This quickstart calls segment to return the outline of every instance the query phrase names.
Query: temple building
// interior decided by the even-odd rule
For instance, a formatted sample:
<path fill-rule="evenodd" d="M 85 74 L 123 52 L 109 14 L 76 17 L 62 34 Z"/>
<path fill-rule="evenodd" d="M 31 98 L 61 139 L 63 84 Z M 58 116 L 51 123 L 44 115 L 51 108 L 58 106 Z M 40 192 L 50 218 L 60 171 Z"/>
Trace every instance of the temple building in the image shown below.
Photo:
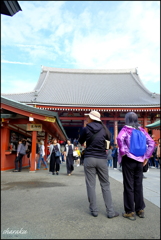
<path fill-rule="evenodd" d="M 17 153 L 17 149 L 19 142 L 23 139 L 27 140 L 31 148 L 31 154 L 27 155 L 27 153 L 23 158 L 23 167 L 29 166 L 30 172 L 35 172 L 36 168 L 36 144 L 38 139 L 44 140 L 45 146 L 47 146 L 48 140 L 51 137 L 56 137 L 61 140 L 66 141 L 67 137 L 66 133 L 64 129 L 56 112 L 52 112 L 45 110 L 41 110 L 31 106 L 21 103 L 15 101 L 1 96 L 1 171 L 9 170 L 14 169 L 15 165 L 15 161 Z M 47 147 L 45 147 L 45 154 L 47 156 Z"/>
<path fill-rule="evenodd" d="M 148 131 L 146 125 L 150 124 L 160 119 L 160 94 L 154 93 L 150 91 L 145 87 L 138 74 L 137 69 L 123 69 L 103 70 L 61 69 L 42 66 L 41 72 L 37 83 L 34 89 L 29 92 L 9 94 L 3 94 L 1 95 L 7 98 L 24 104 L 32 106 L 41 110 L 47 110 L 57 112 L 63 127 L 68 137 L 72 139 L 78 138 L 85 121 L 84 113 L 90 112 L 92 110 L 96 110 L 100 112 L 102 121 L 109 129 L 112 135 L 111 143 L 116 143 L 116 138 L 118 133 L 125 123 L 124 120 L 125 114 L 130 111 L 137 112 L 140 124 Z M 153 132 L 157 140 L 159 137 L 159 132 L 154 129 Z"/>

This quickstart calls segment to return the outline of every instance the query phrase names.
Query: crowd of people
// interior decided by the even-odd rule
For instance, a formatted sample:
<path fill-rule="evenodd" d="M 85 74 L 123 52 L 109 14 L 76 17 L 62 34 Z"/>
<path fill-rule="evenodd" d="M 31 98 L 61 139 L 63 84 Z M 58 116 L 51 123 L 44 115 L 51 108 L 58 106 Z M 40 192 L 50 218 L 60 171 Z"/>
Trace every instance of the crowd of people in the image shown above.
<path fill-rule="evenodd" d="M 71 172 L 73 172 L 68 169 L 72 167 L 70 163 L 71 161 L 74 168 L 74 165 L 78 167 L 81 165 L 83 166 L 84 153 L 85 143 L 83 147 L 78 146 L 79 144 L 78 139 L 75 138 L 72 142 L 71 144 L 71 139 L 69 139 L 65 142 L 63 141 L 59 141 L 55 138 L 50 141 L 49 140 L 47 146 L 44 146 L 44 140 L 38 139 L 37 138 L 36 149 L 36 162 L 37 166 L 36 170 L 40 170 L 41 168 L 41 163 L 45 166 L 44 170 L 49 170 L 53 174 L 59 175 L 60 165 L 62 162 L 66 162 L 67 168 L 67 173 L 70 177 Z M 21 140 L 20 140 L 18 145 L 16 158 L 15 161 L 15 168 L 14 172 L 20 172 L 22 169 L 22 160 L 24 155 L 26 155 L 29 160 L 29 168 L 31 163 L 30 159 L 31 155 L 31 142 L 27 139 L 23 139 Z M 118 144 L 114 144 L 109 146 L 111 147 L 107 150 L 106 149 L 107 159 L 107 166 L 115 170 L 119 170 L 122 171 L 122 162 L 118 163 L 118 155 L 119 151 Z M 157 142 L 155 139 L 155 145 L 152 155 L 148 158 L 148 167 L 151 168 L 160 168 L 160 137 Z M 61 154 L 57 159 L 56 163 L 54 159 L 54 154 L 52 153 L 53 147 L 53 145 L 58 147 Z M 67 150 L 69 145 L 70 149 L 72 145 L 72 149 L 71 152 L 72 158 L 70 155 L 70 161 L 69 158 L 68 152 Z M 45 156 L 45 147 L 47 147 L 47 153 Z M 153 135 L 149 134 L 152 138 L 153 139 L 154 139 Z"/>
<path fill-rule="evenodd" d="M 67 173 L 69 177 L 74 169 L 75 164 L 78 168 L 81 164 L 83 167 L 83 159 L 84 149 L 78 147 L 78 142 L 75 138 L 72 144 L 70 138 L 69 140 L 68 138 L 66 142 L 62 141 L 59 141 L 55 138 L 51 139 L 53 140 L 47 142 L 49 143 L 45 147 L 44 142 L 45 141 L 41 139 L 37 139 L 36 144 L 36 155 L 35 159 L 36 163 L 36 171 L 40 170 L 42 165 L 44 166 L 44 170 L 50 170 L 48 171 L 52 173 L 52 175 L 59 175 L 60 165 L 62 162 L 66 162 Z M 31 164 L 31 142 L 27 139 L 23 139 L 19 141 L 17 151 L 15 162 L 15 168 L 12 172 L 21 172 L 22 168 L 22 162 L 23 156 L 25 156 L 26 155 L 29 161 L 29 168 Z M 47 153 L 45 156 L 45 149 L 47 147 Z M 56 156 L 56 152 L 58 152 L 60 156 Z M 75 155 L 73 154 L 76 153 Z"/>
<path fill-rule="evenodd" d="M 114 170 L 121 169 L 123 177 L 123 184 L 124 190 L 123 194 L 124 210 L 122 216 L 131 220 L 136 220 L 136 214 L 141 218 L 144 218 L 144 211 L 145 205 L 143 195 L 143 187 L 142 183 L 143 177 L 143 168 L 147 163 L 149 167 L 160 168 L 160 139 L 159 137 L 158 142 L 154 141 L 153 137 L 142 128 L 138 122 L 138 118 L 136 113 L 130 112 L 125 115 L 125 124 L 117 136 L 117 144 L 110 145 L 109 149 L 105 149 L 105 140 L 111 140 L 111 133 L 101 120 L 99 111 L 91 111 L 87 116 L 86 123 L 80 135 L 79 139 L 74 139 L 71 143 L 71 139 L 67 139 L 67 142 L 58 142 L 58 139 L 54 138 L 45 147 L 43 139 L 37 139 L 36 148 L 36 157 L 37 171 L 41 169 L 41 164 L 44 164 L 44 170 L 48 170 L 53 175 L 59 175 L 61 167 L 60 166 L 62 162 L 66 163 L 67 176 L 72 176 L 75 166 L 79 167 L 81 165 L 84 167 L 85 179 L 90 212 L 92 216 L 97 217 L 98 215 L 98 210 L 96 200 L 95 185 L 96 187 L 96 175 L 98 175 L 108 218 L 113 218 L 119 216 L 119 213 L 114 210 L 112 202 L 112 196 L 110 186 L 108 168 L 113 168 Z M 14 172 L 22 171 L 22 159 L 26 153 L 28 157 L 30 166 L 31 146 L 31 142 L 23 138 L 19 143 L 17 150 L 17 154 L 15 162 L 15 168 Z M 138 148 L 140 137 L 142 144 Z M 45 149 L 47 146 L 47 155 L 45 155 Z M 138 141 L 137 145 L 134 141 Z M 135 143 L 137 146 L 135 150 Z"/>
<path fill-rule="evenodd" d="M 85 148 L 85 144 L 78 148 L 79 143 L 76 137 L 71 144 L 71 139 L 67 139 L 67 142 L 59 141 L 55 138 L 48 142 L 47 146 L 47 153 L 45 156 L 45 151 L 44 140 L 37 139 L 36 146 L 36 166 L 37 164 L 36 170 L 41 170 L 41 162 L 45 168 L 43 170 L 49 170 L 54 175 L 59 175 L 60 165 L 62 162 L 66 162 L 67 168 L 67 173 L 70 177 L 72 170 L 68 170 L 72 168 L 71 165 L 79 167 L 81 164 L 83 167 L 84 154 Z M 29 160 L 29 168 L 31 163 L 30 159 L 31 157 L 31 142 L 27 139 L 21 139 L 18 144 L 17 153 L 15 161 L 15 170 L 12 172 L 20 172 L 22 169 L 22 159 L 25 154 Z M 107 166 L 113 169 L 122 171 L 122 162 L 118 163 L 118 155 L 119 151 L 118 144 L 112 144 L 106 152 L 107 158 Z M 155 139 L 155 144 L 154 149 L 152 155 L 148 159 L 148 168 L 160 168 L 160 137 L 157 142 Z M 57 146 L 61 154 L 58 159 L 57 157 L 55 162 L 53 151 L 53 146 Z M 71 153 L 70 152 L 68 156 L 68 145 Z M 155 138 L 151 134 L 152 139 Z"/>

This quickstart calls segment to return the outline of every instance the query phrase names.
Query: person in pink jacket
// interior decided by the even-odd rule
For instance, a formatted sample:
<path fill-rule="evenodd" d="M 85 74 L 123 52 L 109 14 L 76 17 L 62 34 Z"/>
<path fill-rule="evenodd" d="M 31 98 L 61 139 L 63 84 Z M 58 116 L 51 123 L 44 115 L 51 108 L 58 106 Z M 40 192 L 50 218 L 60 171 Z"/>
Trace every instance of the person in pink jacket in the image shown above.
<path fill-rule="evenodd" d="M 124 209 L 125 211 L 122 216 L 131 220 L 136 220 L 136 216 L 137 214 L 140 218 L 144 218 L 144 211 L 145 205 L 143 195 L 143 187 L 142 183 L 143 179 L 143 167 L 147 162 L 149 157 L 151 156 L 154 149 L 155 143 L 148 133 L 142 128 L 138 122 L 138 117 L 136 113 L 132 112 L 128 112 L 125 116 L 125 126 L 122 128 L 117 137 L 117 141 L 119 149 L 118 156 L 118 162 L 123 164 L 122 165 L 123 182 L 124 192 L 123 191 Z M 136 156 L 130 153 L 130 141 L 133 129 L 138 129 L 145 135 L 146 139 L 146 151 L 143 156 Z"/>

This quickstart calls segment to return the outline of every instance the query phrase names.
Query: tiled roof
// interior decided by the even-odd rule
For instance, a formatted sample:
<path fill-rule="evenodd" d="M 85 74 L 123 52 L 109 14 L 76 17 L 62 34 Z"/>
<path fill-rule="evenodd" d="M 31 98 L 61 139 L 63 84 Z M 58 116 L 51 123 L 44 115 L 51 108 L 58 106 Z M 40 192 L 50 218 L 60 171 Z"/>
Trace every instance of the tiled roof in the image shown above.
<path fill-rule="evenodd" d="M 62 125 L 57 112 L 50 111 L 46 110 L 42 110 L 34 107 L 33 106 L 29 106 L 23 103 L 18 102 L 10 99 L 5 98 L 7 97 L 2 97 L 1 95 L 1 103 L 2 103 L 9 106 L 14 107 L 18 109 L 19 109 L 32 113 L 37 114 L 43 116 L 51 117 L 55 117 L 60 128 L 64 134 L 67 139 L 67 136 L 65 131 Z"/>
<path fill-rule="evenodd" d="M 91 107 L 117 107 L 140 106 L 144 107 L 149 106 L 160 106 L 160 94 L 154 94 L 147 89 L 143 84 L 138 75 L 136 69 L 103 70 L 91 70 L 69 69 L 59 69 L 55 68 L 43 67 L 39 79 L 35 88 L 32 92 L 25 93 L 9 94 L 2 94 L 2 95 L 17 101 L 27 103 L 42 104 L 46 105 L 61 106 Z"/>
<path fill-rule="evenodd" d="M 147 125 L 146 124 L 146 128 L 158 128 L 159 130 L 160 126 L 160 120 L 157 121 L 154 122 L 154 123 Z"/>

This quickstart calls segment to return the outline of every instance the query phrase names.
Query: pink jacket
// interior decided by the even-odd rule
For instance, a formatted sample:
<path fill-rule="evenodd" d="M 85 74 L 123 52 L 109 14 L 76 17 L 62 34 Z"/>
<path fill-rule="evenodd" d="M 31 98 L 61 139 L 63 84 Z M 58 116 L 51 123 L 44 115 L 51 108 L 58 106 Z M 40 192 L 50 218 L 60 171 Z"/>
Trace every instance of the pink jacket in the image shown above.
<path fill-rule="evenodd" d="M 155 145 L 155 143 L 148 133 L 141 127 L 139 127 L 141 131 L 145 134 L 146 137 L 147 149 L 146 153 L 142 156 L 137 157 L 132 154 L 129 152 L 130 142 L 131 135 L 134 128 L 130 126 L 125 125 L 121 130 L 119 133 L 117 137 L 117 143 L 119 148 L 118 155 L 118 162 L 120 163 L 122 161 L 122 157 L 123 155 L 127 155 L 128 157 L 140 162 L 144 162 L 144 160 L 150 158 L 151 154 L 152 155 Z"/>

